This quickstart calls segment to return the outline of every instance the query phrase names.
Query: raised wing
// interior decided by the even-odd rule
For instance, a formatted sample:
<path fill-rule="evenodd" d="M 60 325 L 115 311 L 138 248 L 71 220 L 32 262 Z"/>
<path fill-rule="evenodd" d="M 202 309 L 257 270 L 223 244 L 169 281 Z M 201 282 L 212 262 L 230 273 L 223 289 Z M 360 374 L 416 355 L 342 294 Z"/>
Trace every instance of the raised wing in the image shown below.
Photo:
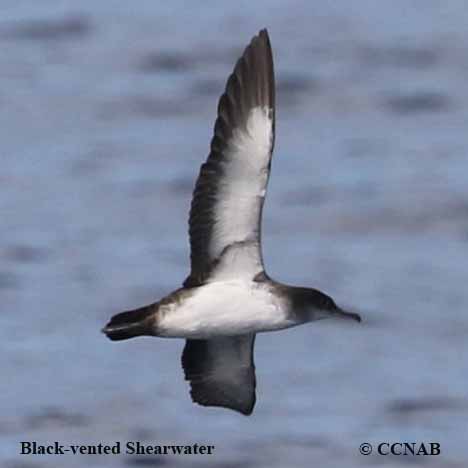
<path fill-rule="evenodd" d="M 255 369 L 253 358 L 253 353 L 255 334 L 238 336 L 223 337 L 207 340 L 187 340 L 182 356 L 182 363 L 185 375 L 185 379 L 190 381 L 192 401 L 204 406 L 215 406 L 228 408 L 249 416 L 252 413 L 256 398 L 255 391 L 256 386 Z"/>
<path fill-rule="evenodd" d="M 183 286 L 196 286 L 214 279 L 243 276 L 252 278 L 263 270 L 261 247 L 261 216 L 269 175 L 271 159 L 274 143 L 275 111 L 275 90 L 272 52 L 267 31 L 262 29 L 252 40 L 237 63 L 227 82 L 225 92 L 220 98 L 210 153 L 207 160 L 201 167 L 193 196 L 190 213 L 189 227 L 191 250 L 191 273 Z"/>

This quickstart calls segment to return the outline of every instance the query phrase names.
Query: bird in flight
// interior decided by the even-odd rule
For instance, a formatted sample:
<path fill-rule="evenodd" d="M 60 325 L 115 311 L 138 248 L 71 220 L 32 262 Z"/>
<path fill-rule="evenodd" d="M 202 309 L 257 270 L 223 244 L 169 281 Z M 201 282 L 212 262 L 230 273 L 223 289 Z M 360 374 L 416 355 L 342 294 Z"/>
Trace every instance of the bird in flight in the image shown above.
<path fill-rule="evenodd" d="M 202 166 L 194 189 L 189 218 L 191 257 L 191 271 L 181 287 L 155 303 L 114 315 L 102 331 L 112 340 L 123 340 L 140 336 L 149 336 L 187 339 L 181 360 L 185 377 L 190 383 L 192 401 L 202 405 L 228 408 L 246 415 L 252 414 L 256 399 L 256 381 L 253 355 L 256 333 L 279 330 L 330 317 L 361 320 L 358 314 L 341 310 L 331 297 L 315 289 L 285 285 L 270 278 L 265 271 L 261 247 L 261 217 L 269 176 L 275 136 L 275 83 L 272 51 L 267 30 L 263 29 L 251 41 L 237 62 L 219 102 L 209 156 Z"/>

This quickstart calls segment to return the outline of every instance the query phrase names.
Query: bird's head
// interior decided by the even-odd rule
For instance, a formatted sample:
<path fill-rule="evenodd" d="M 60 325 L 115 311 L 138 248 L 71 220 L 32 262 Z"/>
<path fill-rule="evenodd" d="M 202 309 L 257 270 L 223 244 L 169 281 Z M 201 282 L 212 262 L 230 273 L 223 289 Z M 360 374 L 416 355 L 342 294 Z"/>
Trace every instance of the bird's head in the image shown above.
<path fill-rule="evenodd" d="M 293 309 L 298 313 L 302 315 L 305 321 L 313 321 L 328 318 L 337 318 L 350 319 L 361 323 L 361 318 L 359 314 L 346 311 L 337 306 L 333 299 L 329 296 L 315 289 L 309 288 L 293 288 L 292 293 L 292 297 Z"/>

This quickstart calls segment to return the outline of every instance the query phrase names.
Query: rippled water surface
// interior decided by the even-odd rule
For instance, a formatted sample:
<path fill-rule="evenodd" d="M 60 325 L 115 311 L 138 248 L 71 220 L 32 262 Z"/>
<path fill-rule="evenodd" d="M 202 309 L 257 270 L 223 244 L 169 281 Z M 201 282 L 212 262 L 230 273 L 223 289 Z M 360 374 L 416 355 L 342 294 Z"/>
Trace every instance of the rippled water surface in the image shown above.
<path fill-rule="evenodd" d="M 464 2 L 262 2 L 80 2 L 3 0 L 0 18 L 0 215 L 1 376 L 0 461 L 6 467 L 118 466 L 317 467 L 399 466 L 409 464 L 465 468 L 468 458 L 468 344 L 468 11 Z M 258 399 L 254 414 L 248 418 L 223 410 L 192 405 L 179 363 L 183 341 L 147 339 L 111 343 L 98 331 L 112 313 L 149 303 L 178 286 L 188 272 L 187 215 L 195 176 L 208 151 L 217 100 L 235 60 L 252 35 L 265 25 L 269 28 L 276 61 L 278 109 L 275 157 L 264 217 L 264 254 L 269 275 L 285 282 L 315 286 L 332 295 L 339 304 L 361 311 L 365 321 L 360 325 L 324 322 L 258 337 L 256 348 Z M 20 440 L 85 444 L 135 440 L 150 444 L 215 444 L 214 456 L 182 457 L 91 456 L 29 457 L 18 455 Z M 440 442 L 443 451 L 439 457 L 359 456 L 361 442 Z"/>

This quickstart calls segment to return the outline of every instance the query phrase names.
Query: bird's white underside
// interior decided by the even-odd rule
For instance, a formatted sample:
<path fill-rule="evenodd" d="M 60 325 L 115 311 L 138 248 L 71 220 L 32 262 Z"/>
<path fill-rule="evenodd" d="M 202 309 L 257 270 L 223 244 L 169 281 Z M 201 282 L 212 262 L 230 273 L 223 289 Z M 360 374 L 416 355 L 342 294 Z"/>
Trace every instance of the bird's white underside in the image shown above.
<path fill-rule="evenodd" d="M 178 304 L 169 304 L 160 308 L 160 320 L 157 325 L 157 332 L 159 336 L 183 338 L 206 339 L 214 337 L 238 335 L 252 333 L 277 330 L 296 325 L 286 313 L 287 307 L 283 300 L 272 294 L 264 283 L 250 282 L 240 279 L 236 280 L 211 282 L 195 290 L 192 296 L 188 297 Z"/>

